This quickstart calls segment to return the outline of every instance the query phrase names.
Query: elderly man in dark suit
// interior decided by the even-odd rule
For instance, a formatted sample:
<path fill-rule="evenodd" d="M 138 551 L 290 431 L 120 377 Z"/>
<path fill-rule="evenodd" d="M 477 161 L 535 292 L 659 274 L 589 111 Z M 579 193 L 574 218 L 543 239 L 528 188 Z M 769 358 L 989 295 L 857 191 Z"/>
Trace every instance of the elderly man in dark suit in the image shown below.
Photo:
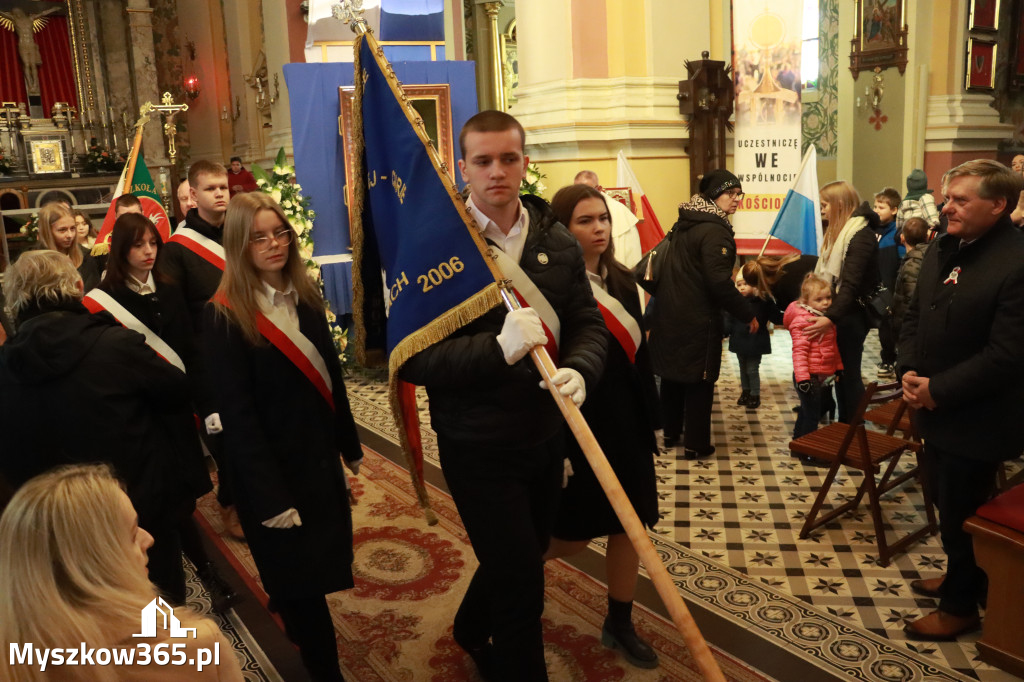
<path fill-rule="evenodd" d="M 986 594 L 986 577 L 975 561 L 971 537 L 961 526 L 991 494 L 1000 462 L 1019 456 L 1024 448 L 1024 324 L 1024 235 L 1015 229 L 1009 217 L 1021 190 L 1021 175 L 992 160 L 974 160 L 947 171 L 942 183 L 949 231 L 930 246 L 923 259 L 917 289 L 901 329 L 899 353 L 905 400 L 917 410 L 917 425 L 925 441 L 928 471 L 940 515 L 941 540 L 948 558 L 947 575 L 910 584 L 915 593 L 939 599 L 939 609 L 905 626 L 909 638 L 948 641 L 979 627 L 978 603 Z"/>

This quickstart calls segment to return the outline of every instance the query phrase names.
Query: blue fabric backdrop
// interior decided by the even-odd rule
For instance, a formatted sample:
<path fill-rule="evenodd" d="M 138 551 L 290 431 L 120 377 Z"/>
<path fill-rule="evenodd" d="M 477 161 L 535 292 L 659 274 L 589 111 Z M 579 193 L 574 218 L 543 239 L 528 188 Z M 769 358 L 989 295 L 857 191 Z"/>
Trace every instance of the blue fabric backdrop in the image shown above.
<path fill-rule="evenodd" d="M 289 94 L 296 177 L 316 214 L 314 224 L 315 256 L 348 256 L 345 262 L 322 265 L 326 293 L 336 314 L 350 314 L 352 302 L 350 246 L 348 217 L 342 192 L 345 181 L 344 154 L 338 126 L 340 111 L 338 87 L 353 85 L 353 64 L 339 63 L 285 64 L 283 70 Z M 450 84 L 453 130 L 455 137 L 467 119 L 477 112 L 474 62 L 462 61 L 396 62 L 392 64 L 398 79 L 404 84 Z M 456 138 L 454 146 L 456 158 L 461 158 Z M 455 177 L 462 184 L 455 167 Z"/>

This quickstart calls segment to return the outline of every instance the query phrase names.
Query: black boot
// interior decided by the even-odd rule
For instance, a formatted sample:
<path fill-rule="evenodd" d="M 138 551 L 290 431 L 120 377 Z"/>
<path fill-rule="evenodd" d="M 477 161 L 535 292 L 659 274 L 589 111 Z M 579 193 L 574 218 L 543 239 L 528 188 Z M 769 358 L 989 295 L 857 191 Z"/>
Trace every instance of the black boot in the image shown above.
<path fill-rule="evenodd" d="M 743 390 L 741 394 L 736 403 L 736 405 L 740 406 L 744 406 L 748 405 L 748 402 L 751 397 L 749 390 Z"/>
<path fill-rule="evenodd" d="M 761 403 L 759 395 L 750 395 L 746 404 L 747 409 L 757 409 Z"/>
<path fill-rule="evenodd" d="M 197 574 L 210 593 L 212 605 L 215 610 L 222 613 L 231 608 L 240 600 L 240 596 L 232 587 L 219 573 L 214 563 L 210 562 L 197 568 Z"/>
<path fill-rule="evenodd" d="M 494 656 L 494 648 L 491 642 L 487 641 L 482 644 L 472 644 L 467 641 L 464 636 L 460 636 L 453 628 L 453 638 L 458 646 L 460 646 L 470 657 L 474 662 L 482 679 L 486 682 L 497 679 L 497 665 Z"/>
<path fill-rule="evenodd" d="M 632 602 L 619 602 L 608 596 L 609 610 L 602 629 L 602 643 L 605 647 L 622 650 L 624 656 L 629 663 L 637 667 L 648 669 L 656 668 L 659 663 L 658 656 L 647 642 L 638 636 L 633 626 L 631 618 Z"/>

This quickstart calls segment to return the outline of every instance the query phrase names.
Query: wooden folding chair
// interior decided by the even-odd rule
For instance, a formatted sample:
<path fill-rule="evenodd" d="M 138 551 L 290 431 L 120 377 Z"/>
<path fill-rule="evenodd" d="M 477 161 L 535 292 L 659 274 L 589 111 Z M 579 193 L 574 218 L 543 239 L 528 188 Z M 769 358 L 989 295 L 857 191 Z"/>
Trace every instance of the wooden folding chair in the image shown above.
<path fill-rule="evenodd" d="M 898 381 L 893 383 L 878 385 L 876 390 L 878 398 L 896 396 L 877 408 L 867 410 L 864 415 L 864 422 L 875 424 L 884 427 L 886 436 L 895 436 L 897 431 L 901 434 L 902 439 L 919 443 L 923 443 L 912 420 L 914 411 L 902 398 L 902 384 Z M 888 483 L 886 488 L 881 493 L 898 486 L 912 478 L 921 478 L 919 463 L 913 467 Z M 883 479 L 887 481 L 901 458 L 897 456 L 892 459 Z M 917 453 L 919 462 L 924 456 L 923 449 Z M 933 515 L 933 507 L 929 503 L 928 512 Z"/>
<path fill-rule="evenodd" d="M 862 498 L 867 496 L 873 521 L 879 553 L 879 564 L 884 567 L 888 565 L 892 556 L 927 534 L 938 533 L 938 528 L 927 484 L 920 472 L 920 466 L 894 480 L 890 480 L 902 454 L 911 450 L 919 459 L 922 448 L 921 442 L 894 437 L 891 432 L 883 434 L 865 429 L 865 415 L 869 406 L 889 404 L 901 394 L 900 383 L 894 383 L 881 386 L 872 381 L 867 387 L 850 424 L 832 423 L 789 443 L 791 452 L 831 463 L 827 473 L 799 535 L 801 539 L 806 539 L 811 531 L 858 507 Z M 881 495 L 911 478 L 917 478 L 923 492 L 928 522 L 925 526 L 907 535 L 890 545 L 886 539 L 880 501 Z M 818 517 L 841 465 L 862 471 L 865 477 L 854 498 Z M 877 481 L 875 477 L 884 461 L 886 468 Z M 893 406 L 894 411 L 899 411 L 899 406 Z"/>

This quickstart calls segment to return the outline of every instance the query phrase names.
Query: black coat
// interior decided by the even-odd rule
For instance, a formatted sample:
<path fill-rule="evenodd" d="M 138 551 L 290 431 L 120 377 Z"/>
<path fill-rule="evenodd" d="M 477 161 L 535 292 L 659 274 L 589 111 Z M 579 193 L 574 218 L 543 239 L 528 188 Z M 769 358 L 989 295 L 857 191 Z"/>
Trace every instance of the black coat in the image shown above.
<path fill-rule="evenodd" d="M 782 324 L 783 315 L 775 302 L 755 297 L 748 298 L 755 312 L 755 316 L 759 324 L 758 331 L 754 334 L 749 333 L 749 323 L 745 323 L 731 315 L 727 315 L 727 325 L 726 330 L 729 335 L 729 351 L 744 356 L 761 355 L 770 354 L 772 350 L 768 323 Z"/>
<path fill-rule="evenodd" d="M 160 274 L 180 289 L 192 319 L 193 328 L 197 333 L 202 329 L 203 309 L 219 286 L 223 271 L 185 247 L 175 242 L 170 242 L 163 247 L 158 264 Z M 186 226 L 219 244 L 223 241 L 223 227 L 215 227 L 200 218 L 197 209 L 191 209 L 186 216 Z"/>
<path fill-rule="evenodd" d="M 188 385 L 184 374 L 157 355 L 136 332 L 126 329 L 106 316 L 93 316 L 78 302 L 21 312 L 17 334 L 0 348 L 0 430 L 5 435 L 0 454 L 0 471 L 15 486 L 59 464 L 109 461 L 127 486 L 127 491 L 140 516 L 142 526 L 193 499 L 178 470 L 176 457 L 166 432 L 164 418 L 189 412 Z"/>
<path fill-rule="evenodd" d="M 340 455 L 350 462 L 363 457 L 337 357 L 323 311 L 300 303 L 298 309 L 300 331 L 314 344 L 327 365 L 333 386 L 334 412 L 306 376 L 279 349 L 266 342 L 254 346 L 246 340 L 239 328 L 209 304 L 204 312 L 204 332 L 201 339 L 219 403 L 223 428 L 223 455 L 243 529 L 267 593 L 281 599 L 317 596 L 352 587 L 352 523 Z M 288 529 L 270 529 L 261 523 L 293 507 L 301 516 L 302 526 Z"/>
<path fill-rule="evenodd" d="M 82 264 L 78 267 L 78 271 L 83 280 L 84 291 L 88 291 L 95 287 L 99 284 L 102 272 L 102 268 L 98 259 L 92 255 L 89 249 L 83 246 L 78 245 L 82 252 L 83 259 Z"/>
<path fill-rule="evenodd" d="M 736 247 L 731 224 L 707 206 L 711 203 L 698 197 L 680 208 L 665 267 L 648 314 L 650 331 L 649 342 L 654 373 L 664 378 L 683 383 L 716 382 L 720 373 L 724 325 L 722 311 L 727 311 L 742 321 L 749 322 L 754 318 L 754 311 L 748 300 L 736 290 L 732 277 L 736 256 Z"/>
<path fill-rule="evenodd" d="M 400 371 L 404 381 L 427 387 L 432 425 L 437 434 L 463 441 L 491 443 L 516 443 L 524 448 L 555 436 L 564 423 L 555 402 L 538 387 L 540 377 L 528 355 L 512 366 L 507 365 L 496 339 L 502 328 L 507 309 L 499 305 L 481 317 L 411 358 Z M 558 222 L 547 203 L 530 195 L 521 198 L 529 214 L 529 227 L 520 266 L 541 291 L 559 316 L 561 331 L 558 365 L 579 370 L 587 386 L 594 386 L 602 371 L 608 342 L 607 334 L 587 279 L 581 249 L 576 239 Z"/>
<path fill-rule="evenodd" d="M 975 242 L 958 250 L 959 238 L 944 234 L 925 251 L 916 288 L 901 329 L 899 352 L 900 371 L 916 370 L 919 375 L 930 378 L 930 391 L 937 408 L 917 410 L 918 425 L 922 436 L 937 446 L 967 458 L 988 461 L 1001 461 L 1019 456 L 1024 448 L 1024 324 L 1024 237 L 1005 217 Z M 960 270 L 956 284 L 943 283 L 957 266 Z"/>
<path fill-rule="evenodd" d="M 581 410 L 641 521 L 650 529 L 659 518 L 654 458 L 658 451 L 652 420 L 659 412 L 646 342 L 642 339 L 634 364 L 616 339 L 610 338 L 605 370 L 597 384 L 589 388 Z M 563 492 L 553 533 L 555 537 L 570 540 L 588 539 L 624 531 L 576 440 L 566 428 L 567 450 L 574 472 Z M 609 291 L 640 324 L 641 312 L 635 284 L 619 290 L 609 278 Z"/>
<path fill-rule="evenodd" d="M 170 346 L 178 355 L 185 365 L 191 391 L 192 405 L 202 419 L 208 412 L 200 406 L 208 401 L 200 398 L 205 392 L 206 382 L 200 355 L 196 346 L 188 312 L 179 290 L 172 285 L 156 280 L 156 293 L 143 296 L 126 287 L 120 287 L 111 291 L 106 285 L 100 287 Z M 200 497 L 213 488 L 198 436 L 196 421 L 192 409 L 179 415 L 170 416 L 167 430 L 174 437 L 174 447 L 183 476 L 189 484 L 195 498 Z"/>
<path fill-rule="evenodd" d="M 876 289 L 880 281 L 878 262 L 878 241 L 876 235 L 876 228 L 879 222 L 877 214 L 865 202 L 852 213 L 851 218 L 864 217 L 868 224 L 855 233 L 849 244 L 841 268 L 835 294 L 831 305 L 825 315 L 834 322 L 851 315 L 865 315 L 864 306 L 858 301 L 871 295 Z"/>

